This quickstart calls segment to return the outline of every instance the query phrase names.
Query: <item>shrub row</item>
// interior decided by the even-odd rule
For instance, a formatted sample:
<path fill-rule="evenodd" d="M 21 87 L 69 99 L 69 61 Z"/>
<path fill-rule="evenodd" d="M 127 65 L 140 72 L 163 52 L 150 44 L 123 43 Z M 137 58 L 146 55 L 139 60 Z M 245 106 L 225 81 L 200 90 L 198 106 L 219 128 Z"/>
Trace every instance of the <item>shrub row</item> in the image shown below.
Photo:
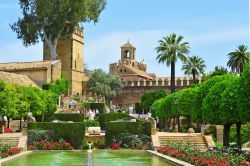
<path fill-rule="evenodd" d="M 114 138 L 123 133 L 128 133 L 136 135 L 143 134 L 151 137 L 151 123 L 149 122 L 106 122 L 106 126 L 105 141 L 106 145 L 109 146 L 111 145 Z"/>
<path fill-rule="evenodd" d="M 81 107 L 81 109 L 89 109 L 94 110 L 98 109 L 99 113 L 104 113 L 105 111 L 105 103 L 83 103 Z"/>
<path fill-rule="evenodd" d="M 55 115 L 54 113 L 54 118 L 62 121 L 68 121 L 79 122 L 83 122 L 84 120 L 84 115 L 79 113 L 56 113 Z"/>
<path fill-rule="evenodd" d="M 61 138 L 69 142 L 73 145 L 73 147 L 77 149 L 81 148 L 81 146 L 84 140 L 85 130 L 85 124 L 83 123 L 78 122 L 74 123 L 55 123 L 47 122 L 45 123 L 29 123 L 28 126 L 29 131 L 31 129 L 47 130 L 51 130 L 55 131 L 57 139 L 58 140 Z"/>
<path fill-rule="evenodd" d="M 127 114 L 121 113 L 102 113 L 100 114 L 99 115 L 99 124 L 102 130 L 105 130 L 105 123 L 107 122 L 114 121 L 120 119 L 135 119 Z"/>

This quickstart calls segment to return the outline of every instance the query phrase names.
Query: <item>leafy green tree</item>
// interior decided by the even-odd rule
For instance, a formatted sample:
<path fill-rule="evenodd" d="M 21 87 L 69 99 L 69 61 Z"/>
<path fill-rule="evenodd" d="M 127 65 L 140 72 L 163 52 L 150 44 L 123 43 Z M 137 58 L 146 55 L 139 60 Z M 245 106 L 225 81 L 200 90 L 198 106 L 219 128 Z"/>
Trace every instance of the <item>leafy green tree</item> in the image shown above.
<path fill-rule="evenodd" d="M 192 88 L 183 89 L 183 90 L 177 92 L 178 100 L 178 106 L 179 112 L 180 112 L 182 116 L 187 117 L 188 121 L 188 128 L 190 128 L 191 127 L 192 117 L 194 111 L 194 107 L 192 107 L 196 104 L 195 102 L 196 96 L 198 93 L 198 87 L 194 87 Z"/>
<path fill-rule="evenodd" d="M 178 116 L 178 110 L 176 106 L 175 101 L 177 97 L 176 92 L 165 97 L 155 101 L 152 106 L 152 110 L 150 111 L 155 112 L 151 114 L 155 114 L 158 118 L 164 118 L 166 122 L 166 120 L 170 120 Z M 170 124 L 165 123 L 166 128 Z"/>
<path fill-rule="evenodd" d="M 63 94 L 67 94 L 68 92 L 69 86 L 69 82 L 66 78 L 62 76 L 61 79 L 56 80 L 56 81 L 51 83 L 47 83 L 43 84 L 42 89 L 51 91 L 52 92 L 56 94 L 57 95 L 59 95 L 63 93 Z"/>
<path fill-rule="evenodd" d="M 165 91 L 163 90 L 159 90 L 155 91 L 145 92 L 143 96 L 141 98 L 141 102 L 142 108 L 148 111 L 149 111 L 153 103 L 157 100 L 163 98 L 167 95 Z"/>
<path fill-rule="evenodd" d="M 216 76 L 228 74 L 228 72 L 227 68 L 226 68 L 222 66 L 216 66 L 214 70 L 215 71 L 213 71 L 205 77 L 207 78 L 205 79 L 208 79 L 214 76 Z"/>
<path fill-rule="evenodd" d="M 204 121 L 204 117 L 202 109 L 202 104 L 203 100 L 207 95 L 209 92 L 211 87 L 212 87 L 217 83 L 224 80 L 224 77 L 222 76 L 215 76 L 205 81 L 201 84 L 197 85 L 197 95 L 195 97 L 195 104 L 193 106 L 194 111 L 192 116 L 194 121 L 196 121 L 198 123 L 203 123 Z"/>
<path fill-rule="evenodd" d="M 98 70 L 94 70 L 94 71 L 91 75 L 87 83 L 87 88 L 91 91 L 99 95 L 105 96 L 106 102 L 109 105 L 112 99 L 119 94 L 123 86 L 121 80 L 119 76 L 105 73 L 105 72 L 100 69 L 96 69 Z"/>
<path fill-rule="evenodd" d="M 200 74 L 204 75 L 205 73 L 205 67 L 206 69 L 205 61 L 201 58 L 197 56 L 193 56 L 191 57 L 187 57 L 189 58 L 185 61 L 184 62 L 184 66 L 183 64 L 182 70 L 184 70 L 184 74 L 187 75 L 192 75 L 193 79 L 193 82 L 196 83 L 197 83 L 196 78 L 196 76 L 199 76 Z"/>
<path fill-rule="evenodd" d="M 235 122 L 230 119 L 231 114 L 225 105 L 222 105 L 222 95 L 228 86 L 229 85 L 236 79 L 236 77 L 232 75 L 224 75 L 226 76 L 222 76 L 223 80 L 214 84 L 209 90 L 208 94 L 206 96 L 203 100 L 202 105 L 202 109 L 204 120 L 206 123 L 219 124 L 223 124 L 224 126 L 223 145 L 225 146 L 229 146 L 229 137 L 230 129 L 231 125 Z"/>
<path fill-rule="evenodd" d="M 49 48 L 50 52 L 51 59 L 56 59 L 57 55 L 56 50 L 59 37 L 64 35 L 71 34 L 76 26 L 79 26 L 79 23 L 89 22 L 92 21 L 97 22 L 100 14 L 104 9 L 106 5 L 106 0 L 52 0 L 18 0 L 23 14 L 23 18 L 18 18 L 18 21 L 11 25 L 12 30 L 17 33 L 17 37 L 23 40 L 23 45 L 27 46 L 38 43 L 40 38 L 45 41 Z"/>
<path fill-rule="evenodd" d="M 250 54 L 248 50 L 248 47 L 245 45 L 239 45 L 235 51 L 231 52 L 228 54 L 229 60 L 227 64 L 227 66 L 231 68 L 232 72 L 238 73 L 242 73 L 245 65 L 250 63 Z"/>
<path fill-rule="evenodd" d="M 237 91 L 239 98 L 238 96 L 238 101 L 237 105 L 239 110 L 239 115 L 242 120 L 243 121 L 250 122 L 250 85 L 250 64 L 249 64 L 247 65 L 246 65 L 243 72 L 240 77 L 239 84 L 238 83 L 239 87 L 238 93 Z M 241 124 L 239 121 L 237 124 L 236 122 L 237 140 L 238 145 L 240 145 L 240 132 Z"/>
<path fill-rule="evenodd" d="M 183 38 L 183 36 L 178 36 L 174 33 L 173 33 L 166 37 L 165 38 L 164 36 L 162 40 L 159 40 L 159 45 L 156 49 L 158 56 L 157 54 L 157 59 L 159 63 L 166 63 L 167 66 L 171 66 L 171 93 L 174 93 L 175 91 L 175 64 L 177 61 L 177 59 L 181 59 L 179 60 L 184 61 L 186 60 L 186 56 L 185 55 L 189 53 L 189 43 L 187 42 L 182 42 Z"/>
<path fill-rule="evenodd" d="M 15 87 L 13 85 L 7 84 L 3 81 L 1 81 L 0 84 L 1 89 L 0 92 L 0 102 L 1 106 L 0 108 L 0 112 L 2 116 L 7 116 L 8 120 L 8 128 L 9 126 L 10 118 L 15 117 L 16 117 L 18 113 L 16 109 L 15 104 L 17 102 L 16 93 Z"/>

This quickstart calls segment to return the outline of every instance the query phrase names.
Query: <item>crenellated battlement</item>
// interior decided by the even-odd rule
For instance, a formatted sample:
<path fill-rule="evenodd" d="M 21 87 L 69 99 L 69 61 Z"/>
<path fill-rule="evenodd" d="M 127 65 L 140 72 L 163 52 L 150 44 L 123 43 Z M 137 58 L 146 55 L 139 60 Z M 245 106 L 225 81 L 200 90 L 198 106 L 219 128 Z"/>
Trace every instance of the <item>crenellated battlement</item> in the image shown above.
<path fill-rule="evenodd" d="M 124 88 L 125 87 L 146 87 L 150 86 L 155 87 L 166 87 L 170 86 L 171 78 L 169 77 L 157 78 L 153 80 L 135 80 L 123 81 Z M 177 86 L 181 86 L 185 87 L 189 86 L 193 83 L 193 79 L 190 77 L 177 77 L 175 80 L 175 85 Z M 201 83 L 203 81 L 202 77 L 198 77 L 197 79 L 197 83 Z"/>
<path fill-rule="evenodd" d="M 73 33 L 80 36 L 81 37 L 85 36 L 84 35 L 83 32 L 83 28 L 79 27 L 77 27 L 75 28 Z"/>

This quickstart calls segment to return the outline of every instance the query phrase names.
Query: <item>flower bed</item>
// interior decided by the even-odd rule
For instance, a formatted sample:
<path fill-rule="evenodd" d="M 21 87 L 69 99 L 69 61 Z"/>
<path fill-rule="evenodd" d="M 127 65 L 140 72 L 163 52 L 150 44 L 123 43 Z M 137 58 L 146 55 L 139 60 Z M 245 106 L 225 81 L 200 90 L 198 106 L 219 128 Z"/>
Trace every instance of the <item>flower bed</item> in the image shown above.
<path fill-rule="evenodd" d="M 4 128 L 4 133 L 12 133 L 14 131 L 10 128 Z"/>
<path fill-rule="evenodd" d="M 151 150 L 153 148 L 151 140 L 151 137 L 150 137 L 146 135 L 141 134 L 139 135 L 135 135 L 127 133 L 124 133 L 119 135 L 115 137 L 114 137 L 113 141 L 111 145 L 111 149 L 115 149 L 126 148 L 140 150 Z"/>
<path fill-rule="evenodd" d="M 72 150 L 73 148 L 69 142 L 63 141 L 54 142 L 50 142 L 43 140 L 45 141 L 38 141 L 34 144 L 33 145 L 29 145 L 28 148 L 30 150 Z"/>
<path fill-rule="evenodd" d="M 20 148 L 12 147 L 9 145 L 0 144 L 0 150 L 1 156 L 0 157 L 3 158 L 14 155 L 20 153 L 21 149 Z"/>
<path fill-rule="evenodd" d="M 242 166 L 246 166 L 250 165 L 250 162 L 246 160 L 244 154 L 235 154 L 223 153 L 222 151 L 210 152 L 211 151 L 206 152 L 202 152 L 196 148 L 189 144 L 169 144 L 165 146 L 158 149 L 158 152 L 178 159 L 198 166 L 235 166 L 233 165 Z"/>

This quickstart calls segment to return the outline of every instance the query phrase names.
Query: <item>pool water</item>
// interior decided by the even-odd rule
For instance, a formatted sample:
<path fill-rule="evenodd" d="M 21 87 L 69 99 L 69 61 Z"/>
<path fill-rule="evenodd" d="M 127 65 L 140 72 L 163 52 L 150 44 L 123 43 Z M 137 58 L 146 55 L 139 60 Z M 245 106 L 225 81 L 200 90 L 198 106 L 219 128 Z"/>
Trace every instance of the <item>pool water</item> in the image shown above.
<path fill-rule="evenodd" d="M 86 166 L 88 156 L 87 152 L 37 152 L 21 157 L 6 163 L 2 164 L 2 166 Z M 92 152 L 94 166 L 171 166 L 171 165 L 162 160 L 157 157 L 149 155 L 143 152 L 134 152 L 112 151 L 100 150 L 96 150 Z"/>

